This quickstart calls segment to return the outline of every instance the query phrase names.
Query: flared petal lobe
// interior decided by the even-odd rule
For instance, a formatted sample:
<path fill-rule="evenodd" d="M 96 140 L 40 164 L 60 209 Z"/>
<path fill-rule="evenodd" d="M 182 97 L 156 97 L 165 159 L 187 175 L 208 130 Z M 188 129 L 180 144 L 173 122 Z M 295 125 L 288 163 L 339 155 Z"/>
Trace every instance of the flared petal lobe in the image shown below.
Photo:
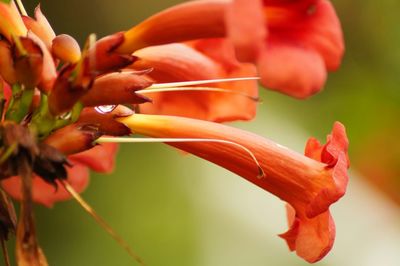
<path fill-rule="evenodd" d="M 102 173 L 110 173 L 114 170 L 115 164 L 115 159 L 118 149 L 118 144 L 114 143 L 105 143 L 96 146 L 89 150 L 70 156 L 70 159 L 84 165 L 97 172 Z"/>
<path fill-rule="evenodd" d="M 325 84 L 327 72 L 337 69 L 341 61 L 344 50 L 344 43 L 340 24 L 332 4 L 326 0 L 275 1 L 264 0 L 261 7 L 260 1 L 253 1 L 235 0 L 228 10 L 226 19 L 229 37 L 235 45 L 237 54 L 240 59 L 257 63 L 263 85 L 270 89 L 276 90 L 297 98 L 306 98 L 318 92 Z M 238 27 L 237 25 L 242 21 L 246 17 L 246 26 Z M 251 24 L 255 30 L 248 30 Z M 248 10 L 254 10 L 251 16 Z M 260 17 L 264 16 L 264 22 Z"/>
<path fill-rule="evenodd" d="M 254 155 L 265 174 L 264 178 L 260 178 L 257 164 L 251 156 L 235 145 L 230 145 L 226 143 L 204 142 L 183 142 L 169 144 L 219 165 L 243 177 L 260 187 L 274 194 L 291 205 L 295 211 L 294 219 L 292 219 L 291 228 L 286 234 L 282 235 L 287 241 L 292 250 L 296 250 L 298 255 L 310 262 L 314 262 L 322 258 L 331 249 L 335 235 L 334 224 L 329 212 L 329 206 L 343 196 L 347 183 L 347 170 L 348 166 L 347 155 L 347 140 L 343 125 L 335 123 L 332 135 L 328 139 L 328 144 L 316 148 L 322 150 L 321 157 L 328 159 L 315 160 L 292 151 L 269 140 L 245 131 L 209 122 L 178 117 L 142 115 L 138 114 L 118 120 L 131 128 L 133 132 L 157 138 L 194 138 L 223 140 L 233 142 L 249 149 Z"/>
<path fill-rule="evenodd" d="M 55 37 L 55 34 L 52 28 L 47 19 L 44 15 L 41 10 L 40 5 L 35 8 L 34 14 L 35 18 L 32 18 L 27 16 L 23 16 L 22 18 L 25 25 L 27 29 L 31 31 L 43 41 L 48 49 L 50 50 L 51 48 L 52 41 Z"/>
<path fill-rule="evenodd" d="M 173 44 L 150 47 L 136 51 L 135 55 L 140 59 L 132 66 L 137 69 L 154 69 L 147 75 L 157 83 L 229 78 L 256 77 L 256 70 L 253 65 L 246 63 L 239 63 L 234 57 L 233 52 L 226 42 L 218 39 L 204 43 L 202 41 L 185 44 Z M 160 114 L 181 116 L 205 120 L 222 122 L 238 120 L 249 120 L 255 116 L 257 103 L 254 99 L 258 94 L 258 86 L 256 80 L 223 82 L 204 85 L 207 87 L 227 89 L 233 93 L 204 91 L 168 92 L 145 94 L 153 101 L 140 105 L 140 112 L 150 114 Z M 215 54 L 219 54 L 219 58 L 215 58 Z"/>

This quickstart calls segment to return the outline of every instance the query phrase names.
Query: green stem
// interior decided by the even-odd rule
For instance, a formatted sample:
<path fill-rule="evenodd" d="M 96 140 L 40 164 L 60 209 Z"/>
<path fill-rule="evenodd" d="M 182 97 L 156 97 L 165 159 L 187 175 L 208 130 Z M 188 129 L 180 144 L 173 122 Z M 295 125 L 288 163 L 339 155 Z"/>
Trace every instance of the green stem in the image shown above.
<path fill-rule="evenodd" d="M 18 123 L 22 121 L 23 119 L 28 113 L 31 106 L 34 94 L 34 89 L 28 88 L 29 89 L 24 89 L 21 85 L 17 84 L 16 84 L 12 86 L 12 90 L 13 96 L 6 114 L 6 119 L 14 121 Z"/>

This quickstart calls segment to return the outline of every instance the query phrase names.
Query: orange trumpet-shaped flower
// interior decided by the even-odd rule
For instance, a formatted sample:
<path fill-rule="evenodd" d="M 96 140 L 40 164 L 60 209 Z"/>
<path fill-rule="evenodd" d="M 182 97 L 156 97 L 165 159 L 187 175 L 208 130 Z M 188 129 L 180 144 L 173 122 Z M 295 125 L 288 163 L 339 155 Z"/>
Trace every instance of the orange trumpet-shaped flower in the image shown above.
<path fill-rule="evenodd" d="M 289 231 L 281 235 L 286 241 L 291 250 L 295 250 L 299 256 L 310 262 L 319 261 L 332 247 L 335 235 L 335 226 L 328 207 L 344 195 L 348 181 L 347 170 L 349 165 L 347 157 L 348 142 L 343 124 L 334 123 L 332 134 L 328 136 L 327 144 L 321 146 L 318 141 L 312 138 L 308 142 L 304 156 L 266 139 L 251 133 L 219 124 L 199 120 L 170 116 L 142 115 L 136 114 L 117 120 L 131 128 L 132 132 L 156 138 L 204 139 L 204 142 L 173 142 L 169 144 L 219 165 L 245 178 L 249 181 L 279 197 L 290 205 L 288 215 L 290 226 Z M 240 146 L 247 148 L 254 155 L 255 159 L 243 152 Z M 238 145 L 207 141 L 207 140 L 217 140 L 232 142 Z M 259 177 L 260 169 L 264 172 L 264 176 Z"/>
<path fill-rule="evenodd" d="M 254 62 L 258 65 L 259 73 L 262 79 L 262 84 L 271 89 L 299 98 L 305 98 L 319 91 L 325 82 L 327 70 L 331 71 L 338 68 L 344 51 L 344 43 L 340 23 L 330 2 L 326 0 L 301 0 L 297 1 L 275 0 L 234 0 L 228 9 L 226 18 L 227 26 L 227 34 L 235 46 L 237 55 L 241 60 Z"/>
<path fill-rule="evenodd" d="M 205 87 L 227 89 L 226 93 L 205 91 L 174 92 L 145 94 L 153 101 L 140 106 L 141 113 L 154 114 L 176 115 L 181 116 L 212 121 L 223 122 L 237 120 L 250 120 L 255 116 L 257 104 L 258 88 L 256 80 L 241 80 L 236 82 L 223 82 L 206 84 Z M 206 80 L 248 77 L 256 77 L 256 68 L 250 63 L 239 63 L 232 54 L 226 56 L 226 63 L 219 59 L 214 59 L 209 50 L 196 50 L 200 46 L 196 41 L 188 45 L 179 43 L 148 47 L 134 53 L 139 59 L 131 66 L 138 69 L 153 69 L 146 75 L 157 83 Z M 216 39 L 214 43 L 208 42 L 211 49 L 217 53 L 223 50 L 223 42 Z"/>
<path fill-rule="evenodd" d="M 131 53 L 139 49 L 150 46 L 170 43 L 198 39 L 202 38 L 223 37 L 225 33 L 224 19 L 226 7 L 230 2 L 227 0 L 203 0 L 201 1 L 192 1 L 178 5 L 165 10 L 152 16 L 138 25 L 130 29 L 124 33 L 125 40 L 117 50 L 119 53 Z"/>

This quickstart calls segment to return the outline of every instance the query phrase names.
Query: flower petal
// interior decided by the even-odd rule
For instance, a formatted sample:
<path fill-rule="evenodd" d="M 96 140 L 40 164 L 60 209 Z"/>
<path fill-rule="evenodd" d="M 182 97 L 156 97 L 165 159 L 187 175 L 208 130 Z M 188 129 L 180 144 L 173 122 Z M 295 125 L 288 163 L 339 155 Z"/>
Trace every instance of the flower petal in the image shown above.
<path fill-rule="evenodd" d="M 268 33 L 265 26 L 266 20 L 263 11 L 263 5 L 261 0 L 234 0 L 227 10 L 226 17 L 226 22 L 229 27 L 227 27 L 227 34 L 235 46 L 236 55 L 239 60 L 245 62 L 252 62 L 256 61 L 261 50 L 263 50 L 265 43 L 264 43 Z"/>
<path fill-rule="evenodd" d="M 31 31 L 43 41 L 48 49 L 52 48 L 51 47 L 52 41 L 55 37 L 55 34 L 52 28 L 47 19 L 44 15 L 41 10 L 40 5 L 38 5 L 35 9 L 34 13 L 35 19 L 32 18 L 27 16 L 22 16 L 23 21 L 27 29 Z"/>
<path fill-rule="evenodd" d="M 235 46 L 236 52 L 240 60 L 251 61 L 258 65 L 263 85 L 270 89 L 276 90 L 297 98 L 307 98 L 320 90 L 326 82 L 327 70 L 334 70 L 338 68 L 344 52 L 344 43 L 340 24 L 332 4 L 325 0 L 311 0 L 289 1 L 264 0 L 261 9 L 259 1 L 234 0 L 232 5 L 229 9 L 226 16 L 228 36 Z"/>
<path fill-rule="evenodd" d="M 104 143 L 94 147 L 89 150 L 76 154 L 69 156 L 72 160 L 79 162 L 79 163 L 87 166 L 93 170 L 97 172 L 104 173 L 109 173 L 113 171 L 115 164 L 115 160 L 116 154 L 118 150 L 118 144 L 114 143 Z"/>
<path fill-rule="evenodd" d="M 37 176 L 34 176 L 32 182 L 32 189 L 33 201 L 44 205 L 47 207 L 52 207 L 55 202 L 68 200 L 72 197 L 59 182 L 60 181 L 56 181 L 58 185 L 57 189 L 52 185 L 46 182 L 41 178 Z M 74 167 L 67 168 L 68 176 L 68 181 L 75 190 L 79 193 L 83 191 L 87 187 L 89 180 L 89 173 L 87 167 L 79 163 L 72 162 Z M 9 178 L 2 181 L 1 185 L 3 188 L 9 195 L 18 200 L 21 200 L 21 182 L 20 177 L 16 176 Z"/>
<path fill-rule="evenodd" d="M 276 90 L 291 96 L 298 98 L 306 98 L 318 92 L 322 87 L 326 80 L 326 73 L 324 64 L 322 58 L 314 51 L 282 44 L 270 44 L 266 50 L 262 52 L 258 62 L 258 66 L 262 84 L 269 89 Z"/>
<path fill-rule="evenodd" d="M 153 71 L 148 74 L 155 81 L 161 83 L 181 81 L 216 79 L 233 77 L 237 78 L 244 77 L 253 77 L 256 75 L 254 66 L 247 64 L 241 64 L 232 57 L 229 60 L 227 55 L 223 60 L 217 61 L 206 53 L 213 48 L 215 54 L 220 53 L 230 53 L 226 50 L 233 49 L 224 45 L 219 41 L 208 43 L 205 49 L 206 44 L 194 43 L 189 44 L 196 48 L 205 48 L 202 50 L 198 51 L 187 45 L 181 44 L 173 44 L 149 47 L 138 51 L 134 54 L 140 58 L 133 66 L 140 69 L 153 68 Z M 238 120 L 248 120 L 254 117 L 257 103 L 241 95 L 216 92 L 173 92 L 148 94 L 153 103 L 144 104 L 140 106 L 141 113 L 176 115 L 220 122 Z M 238 81 L 224 83 L 210 84 L 211 87 L 228 89 L 234 92 L 240 92 L 256 98 L 258 89 L 256 81 Z"/>
<path fill-rule="evenodd" d="M 290 229 L 285 233 L 278 235 L 282 238 L 285 239 L 291 251 L 296 251 L 297 255 L 302 258 L 311 263 L 316 262 L 323 258 L 331 249 L 333 245 L 336 231 L 334 221 L 328 210 L 312 218 L 298 217 L 294 209 L 289 205 L 287 205 L 288 220 Z"/>

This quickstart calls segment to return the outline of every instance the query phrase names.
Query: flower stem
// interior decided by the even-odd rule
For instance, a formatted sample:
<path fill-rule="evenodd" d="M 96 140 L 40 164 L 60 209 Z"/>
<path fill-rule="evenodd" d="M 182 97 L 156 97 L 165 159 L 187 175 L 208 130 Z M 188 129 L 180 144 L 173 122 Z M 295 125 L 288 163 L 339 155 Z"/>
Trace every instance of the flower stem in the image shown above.
<path fill-rule="evenodd" d="M 5 245 L 5 240 L 3 236 L 0 236 L 0 240 L 1 244 L 2 252 L 4 258 L 5 266 L 11 266 L 10 261 L 10 260 L 6 244 Z"/>
<path fill-rule="evenodd" d="M 133 251 L 123 238 L 119 236 L 103 218 L 99 216 L 91 206 L 80 196 L 68 182 L 68 181 L 60 179 L 61 180 L 59 180 L 64 187 L 79 204 L 86 212 L 90 214 L 101 227 L 123 248 L 124 248 L 131 257 L 142 266 L 146 266 L 145 265 L 141 258 L 135 253 Z"/>

